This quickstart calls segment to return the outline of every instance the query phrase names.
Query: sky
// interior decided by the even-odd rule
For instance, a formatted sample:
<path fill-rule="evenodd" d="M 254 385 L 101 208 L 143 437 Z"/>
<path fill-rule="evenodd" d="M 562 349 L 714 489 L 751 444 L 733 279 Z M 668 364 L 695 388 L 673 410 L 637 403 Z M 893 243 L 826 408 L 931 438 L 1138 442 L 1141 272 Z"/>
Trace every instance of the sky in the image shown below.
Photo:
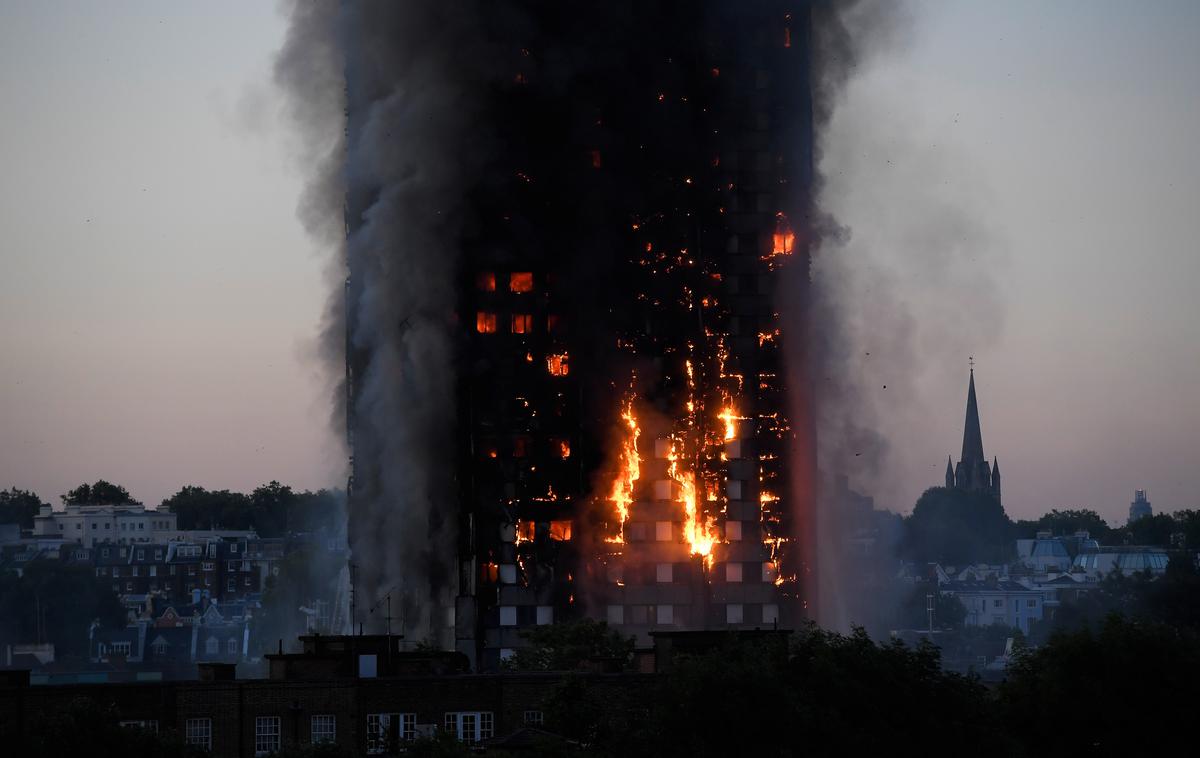
<path fill-rule="evenodd" d="M 852 369 L 889 451 L 874 470 L 855 477 L 881 504 L 905 512 L 925 486 L 940 483 L 946 460 L 961 444 L 968 355 L 974 355 L 985 451 L 1000 458 L 1007 512 L 1024 519 L 1053 508 L 1086 507 L 1122 523 L 1135 488 L 1145 488 L 1158 511 L 1199 506 L 1200 256 L 1197 249 L 1200 188 L 1200 5 L 1189 2 L 915 2 L 907 28 L 863 65 L 837 109 L 822 151 L 829 208 L 850 231 L 850 241 L 823 265 L 845 286 L 854 348 L 863 348 Z M 303 176 L 269 71 L 285 27 L 274 3 L 0 2 L 0 343 L 0 486 L 33 489 L 49 502 L 78 483 L 105 477 L 152 505 L 186 484 L 246 491 L 273 478 L 302 489 L 344 484 L 344 455 L 331 425 L 325 370 L 315 358 L 315 335 L 326 292 L 323 253 L 306 237 L 294 213 Z"/>

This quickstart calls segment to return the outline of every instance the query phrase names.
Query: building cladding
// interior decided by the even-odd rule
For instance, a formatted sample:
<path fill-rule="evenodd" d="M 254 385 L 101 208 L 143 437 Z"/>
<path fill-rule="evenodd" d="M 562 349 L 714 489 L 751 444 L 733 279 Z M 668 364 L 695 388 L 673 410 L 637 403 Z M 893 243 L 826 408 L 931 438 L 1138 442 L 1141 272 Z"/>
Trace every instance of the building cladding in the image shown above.
<path fill-rule="evenodd" d="M 802 228 L 812 171 L 807 8 L 802 2 L 766 0 L 750 3 L 649 1 L 538 9 L 544 33 L 515 42 L 510 69 L 488 89 L 486 139 L 497 145 L 467 196 L 457 274 L 454 446 L 457 558 L 453 644 L 481 668 L 495 667 L 533 626 L 590 615 L 647 641 L 650 630 L 747 628 L 794 624 L 804 605 L 799 578 L 806 570 L 792 512 L 807 498 L 787 476 L 797 437 L 812 440 L 807 424 L 793 429 L 784 352 L 785 322 L 804 310 L 808 255 Z M 357 418 L 355 383 L 363 359 L 349 346 L 350 419 Z"/>

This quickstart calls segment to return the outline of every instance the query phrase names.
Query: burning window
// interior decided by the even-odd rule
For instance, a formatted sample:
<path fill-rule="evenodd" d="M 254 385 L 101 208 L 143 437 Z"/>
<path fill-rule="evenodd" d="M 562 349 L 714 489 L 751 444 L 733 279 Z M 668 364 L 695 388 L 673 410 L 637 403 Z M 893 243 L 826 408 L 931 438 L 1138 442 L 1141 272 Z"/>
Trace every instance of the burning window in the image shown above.
<path fill-rule="evenodd" d="M 561 458 L 565 459 L 569 458 L 571 454 L 570 441 L 566 438 L 556 438 L 551 441 L 552 450 Z"/>
<path fill-rule="evenodd" d="M 779 211 L 776 217 L 776 228 L 773 237 L 773 246 L 772 255 L 776 256 L 781 255 L 790 255 L 793 251 L 795 239 L 795 235 L 785 214 Z"/>
<path fill-rule="evenodd" d="M 560 328 L 561 322 L 560 317 L 556 314 L 549 314 L 547 317 L 547 333 L 558 333 L 562 330 Z"/>
<path fill-rule="evenodd" d="M 532 314 L 512 314 L 511 319 L 511 331 L 515 334 L 527 334 L 532 332 Z"/>
<path fill-rule="evenodd" d="M 497 332 L 497 317 L 495 313 L 481 311 L 477 313 L 477 321 L 476 325 L 478 333 L 491 334 Z"/>
<path fill-rule="evenodd" d="M 481 564 L 481 581 L 485 583 L 494 583 L 498 582 L 499 576 L 499 566 L 495 563 L 489 563 L 491 562 Z"/>
<path fill-rule="evenodd" d="M 558 541 L 570 541 L 572 537 L 572 522 L 569 520 L 558 520 L 550 522 L 549 535 L 550 539 Z"/>
<path fill-rule="evenodd" d="M 480 443 L 479 449 L 481 458 L 494 459 L 498 457 L 498 447 L 494 440 L 488 440 Z"/>
<path fill-rule="evenodd" d="M 529 541 L 533 541 L 536 535 L 536 523 L 533 521 L 519 521 L 516 526 L 516 540 L 517 544 Z"/>
<path fill-rule="evenodd" d="M 551 354 L 547 356 L 547 369 L 552 376 L 567 376 L 569 373 L 568 354 L 564 353 L 558 354 Z"/>
<path fill-rule="evenodd" d="M 482 291 L 489 292 L 494 292 L 496 289 L 496 277 L 494 272 L 480 272 L 477 276 L 477 288 Z"/>
<path fill-rule="evenodd" d="M 511 292 L 518 293 L 525 293 L 532 292 L 534 288 L 534 281 L 532 272 L 512 272 L 510 275 L 509 288 Z"/>

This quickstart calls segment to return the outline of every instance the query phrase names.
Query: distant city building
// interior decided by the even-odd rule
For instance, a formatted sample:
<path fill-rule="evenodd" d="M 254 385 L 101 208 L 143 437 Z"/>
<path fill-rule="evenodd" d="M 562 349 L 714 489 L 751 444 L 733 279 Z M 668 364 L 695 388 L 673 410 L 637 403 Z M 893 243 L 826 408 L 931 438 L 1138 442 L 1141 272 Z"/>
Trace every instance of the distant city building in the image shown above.
<path fill-rule="evenodd" d="M 1084 573 L 1088 579 L 1099 579 L 1110 573 L 1117 571 L 1126 575 L 1148 571 L 1151 575 L 1158 576 L 1165 573 L 1169 560 L 1169 555 L 1164 548 L 1150 546 L 1104 546 L 1082 551 L 1074 559 L 1073 569 Z"/>
<path fill-rule="evenodd" d="M 1134 501 L 1130 504 L 1128 520 L 1130 524 L 1140 519 L 1152 516 L 1153 514 L 1151 503 L 1147 498 L 1146 491 L 1140 489 L 1135 491 L 1135 496 Z"/>
<path fill-rule="evenodd" d="M 940 584 L 939 590 L 944 594 L 952 595 L 960 600 L 966 610 L 965 626 L 982 626 L 1001 625 L 1020 629 L 1024 634 L 1029 634 L 1031 623 L 1042 620 L 1044 611 L 1044 593 L 1010 580 L 972 581 L 954 580 Z"/>
<path fill-rule="evenodd" d="M 1001 502 L 1001 491 L 1000 474 L 997 460 L 989 466 L 984 454 L 977 400 L 972 367 L 970 377 L 961 458 L 957 465 L 953 467 L 949 455 L 945 478 L 946 488 L 956 488 L 973 492 L 985 492 L 995 498 L 997 502 Z"/>

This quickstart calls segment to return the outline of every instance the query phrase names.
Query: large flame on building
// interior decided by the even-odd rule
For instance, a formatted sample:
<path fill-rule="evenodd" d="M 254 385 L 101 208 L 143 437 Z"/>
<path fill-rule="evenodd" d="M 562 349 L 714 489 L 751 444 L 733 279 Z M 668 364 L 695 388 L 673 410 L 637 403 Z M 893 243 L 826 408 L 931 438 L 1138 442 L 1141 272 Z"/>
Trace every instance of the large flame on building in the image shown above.
<path fill-rule="evenodd" d="M 701 513 L 695 472 L 681 469 L 677 441 L 672 438 L 668 459 L 668 475 L 674 483 L 676 491 L 675 500 L 683 506 L 683 536 L 689 547 L 690 554 L 702 556 L 707 566 L 711 566 L 713 558 L 713 547 L 718 541 L 715 522 L 712 516 Z"/>
<path fill-rule="evenodd" d="M 635 485 L 640 476 L 640 457 L 637 446 L 640 435 L 640 428 L 634 410 L 634 399 L 631 394 L 627 399 L 621 413 L 622 427 L 621 442 L 618 457 L 618 471 L 611 488 L 609 499 L 613 502 L 619 523 L 617 535 L 607 538 L 608 542 L 624 543 L 624 527 L 629 517 L 630 507 L 633 502 Z"/>

